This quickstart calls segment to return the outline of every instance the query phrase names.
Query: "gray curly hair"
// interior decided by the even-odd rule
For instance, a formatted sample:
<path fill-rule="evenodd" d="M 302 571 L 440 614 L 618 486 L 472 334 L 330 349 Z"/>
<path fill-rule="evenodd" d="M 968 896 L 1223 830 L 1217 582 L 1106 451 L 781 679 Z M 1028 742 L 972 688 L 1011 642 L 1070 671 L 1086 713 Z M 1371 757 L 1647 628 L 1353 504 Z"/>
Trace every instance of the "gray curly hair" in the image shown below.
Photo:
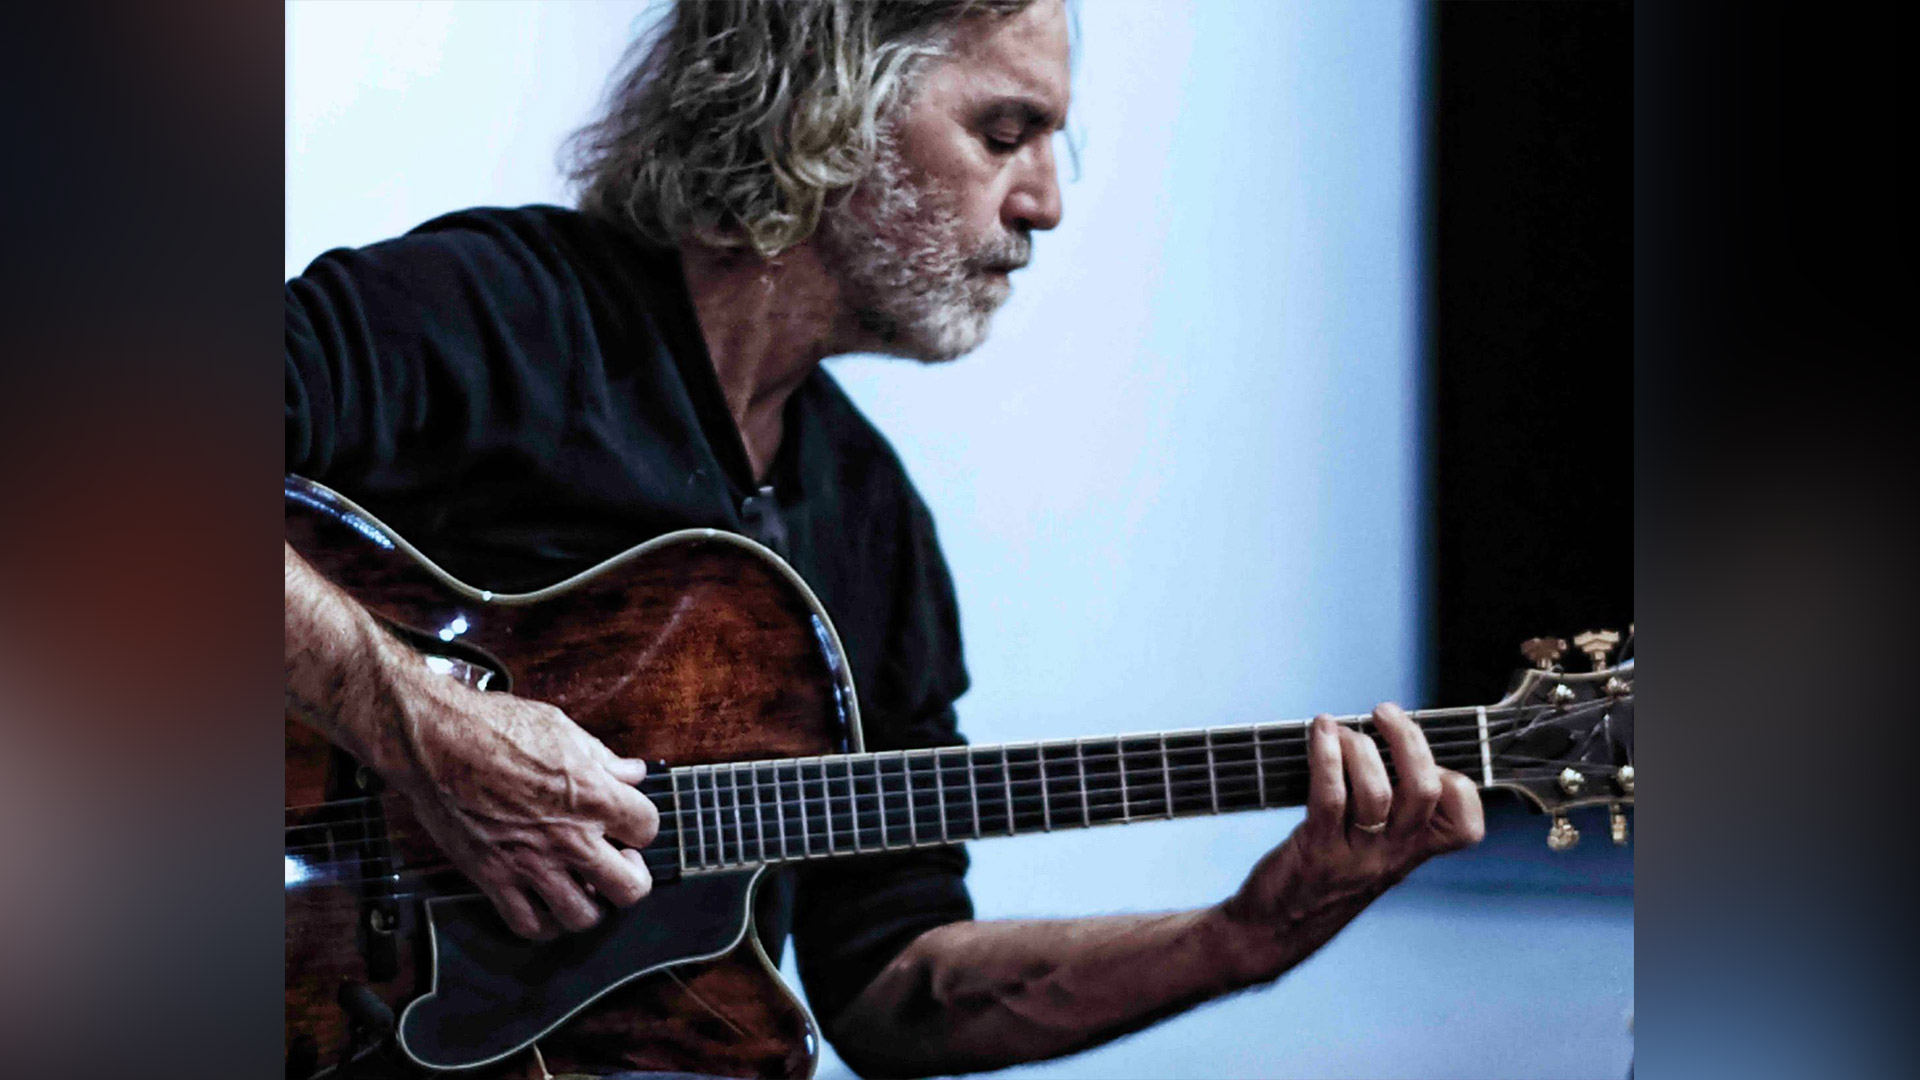
<path fill-rule="evenodd" d="M 656 242 L 675 245 L 691 239 L 720 248 L 747 248 L 771 257 L 812 235 L 831 196 L 851 189 L 871 169 L 889 117 L 909 100 L 924 60 L 943 54 L 962 20 L 983 16 L 1005 17 L 1025 9 L 1033 0 L 680 0 L 658 28 L 631 46 L 602 118 L 574 133 L 566 152 L 581 211 L 628 224 Z"/>

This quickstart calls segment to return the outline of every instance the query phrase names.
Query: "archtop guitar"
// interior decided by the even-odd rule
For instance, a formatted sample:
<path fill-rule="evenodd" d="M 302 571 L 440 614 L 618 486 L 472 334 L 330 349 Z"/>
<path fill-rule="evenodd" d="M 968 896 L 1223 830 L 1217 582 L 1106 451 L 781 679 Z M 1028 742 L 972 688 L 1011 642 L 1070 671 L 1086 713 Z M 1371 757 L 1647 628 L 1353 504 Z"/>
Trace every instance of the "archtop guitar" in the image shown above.
<path fill-rule="evenodd" d="M 740 536 L 705 529 L 669 533 L 536 593 L 496 594 L 457 581 L 353 502 L 310 480 L 286 478 L 287 540 L 309 562 L 420 649 L 424 665 L 481 689 L 508 691 L 555 704 L 618 754 L 657 762 L 640 788 L 661 811 L 660 835 L 643 852 L 656 886 L 639 904 L 609 912 L 594 929 L 541 943 L 518 938 L 433 846 L 403 798 L 291 715 L 286 724 L 286 1038 L 290 1080 L 458 1075 L 497 1078 L 652 1069 L 759 1078 L 807 1078 L 817 1063 L 819 1030 L 805 1007 L 788 992 L 752 928 L 753 890 L 767 867 L 1047 831 L 1304 805 L 1307 793 L 1306 721 L 878 753 L 864 752 L 855 689 L 833 624 L 804 581 L 771 551 Z M 1574 638 L 1592 670 L 1564 671 L 1565 641 L 1534 639 L 1524 648 L 1534 665 L 1493 705 L 1414 711 L 1438 762 L 1495 789 L 1511 789 L 1552 819 L 1548 843 L 1562 849 L 1578 838 L 1567 811 L 1606 806 L 1615 842 L 1625 842 L 1624 807 L 1633 803 L 1633 661 L 1608 659 L 1620 638 L 1603 630 Z M 1369 731 L 1366 716 L 1341 719 Z"/>

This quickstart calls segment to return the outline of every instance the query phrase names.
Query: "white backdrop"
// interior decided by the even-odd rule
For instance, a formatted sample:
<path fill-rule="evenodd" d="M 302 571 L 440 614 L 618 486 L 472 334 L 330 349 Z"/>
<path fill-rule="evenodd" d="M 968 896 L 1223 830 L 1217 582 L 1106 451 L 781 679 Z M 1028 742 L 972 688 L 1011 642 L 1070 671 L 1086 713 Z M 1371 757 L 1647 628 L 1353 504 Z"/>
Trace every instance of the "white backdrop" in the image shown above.
<path fill-rule="evenodd" d="M 894 443 L 934 512 L 956 578 L 974 690 L 960 702 L 963 731 L 982 743 L 1359 711 L 1384 698 L 1416 704 L 1420 601 L 1418 339 L 1419 8 L 1408 1 L 1316 6 L 1092 0 L 1083 5 L 1072 122 L 1084 135 L 1080 176 L 1064 175 L 1065 222 L 1043 236 L 984 349 L 940 369 L 866 357 L 834 361 L 836 376 Z M 1574 901 L 1542 905 L 1401 889 L 1277 987 L 1228 1000 L 1093 1052 L 1016 1071 L 1029 1077 L 1624 1075 L 1632 922 Z M 329 247 L 372 242 L 464 205 L 569 202 L 554 161 L 561 138 L 586 119 L 647 7 L 638 3 L 299 3 L 287 8 L 287 274 Z M 1300 814 L 1278 812 L 974 844 L 971 886 L 982 918 L 1163 910 L 1218 901 Z M 829 1053 L 822 1075 L 846 1075 Z"/>

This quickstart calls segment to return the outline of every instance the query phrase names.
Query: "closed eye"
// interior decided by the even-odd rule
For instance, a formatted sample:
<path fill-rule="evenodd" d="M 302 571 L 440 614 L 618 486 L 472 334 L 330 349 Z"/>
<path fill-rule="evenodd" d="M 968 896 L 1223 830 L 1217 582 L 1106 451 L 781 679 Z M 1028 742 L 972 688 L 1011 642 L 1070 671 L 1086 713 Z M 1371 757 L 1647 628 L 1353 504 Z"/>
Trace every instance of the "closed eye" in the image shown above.
<path fill-rule="evenodd" d="M 1023 99 L 1003 99 L 991 103 L 978 118 L 976 125 L 983 144 L 997 154 L 1007 154 L 1015 151 L 1036 134 L 1055 130 L 1059 125 L 1051 113 L 1036 103 Z"/>

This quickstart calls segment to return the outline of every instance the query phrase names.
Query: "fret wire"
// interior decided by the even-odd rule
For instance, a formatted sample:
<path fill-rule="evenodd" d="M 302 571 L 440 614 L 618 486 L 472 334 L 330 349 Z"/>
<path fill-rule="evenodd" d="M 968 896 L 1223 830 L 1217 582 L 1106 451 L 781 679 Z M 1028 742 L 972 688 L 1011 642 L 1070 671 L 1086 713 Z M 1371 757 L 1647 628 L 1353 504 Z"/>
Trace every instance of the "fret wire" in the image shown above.
<path fill-rule="evenodd" d="M 873 759 L 877 809 L 880 815 L 881 850 L 886 850 L 888 845 L 886 830 L 886 803 L 880 756 L 876 754 Z"/>
<path fill-rule="evenodd" d="M 936 749 L 931 756 L 934 763 L 934 768 L 941 834 L 943 842 L 950 841 L 946 801 L 944 791 L 944 766 L 940 759 L 941 750 Z"/>
<path fill-rule="evenodd" d="M 717 794 L 713 779 L 713 765 L 697 767 L 694 775 L 697 783 L 705 788 L 705 807 L 702 817 L 712 817 L 714 826 L 714 835 L 712 839 L 712 851 L 708 859 L 707 865 L 717 867 L 724 864 L 723 831 L 720 826 L 720 813 Z"/>
<path fill-rule="evenodd" d="M 760 853 L 759 859 L 763 863 L 769 861 L 765 843 L 766 839 L 762 815 L 759 777 L 757 765 L 749 765 L 753 779 L 754 813 L 756 824 L 756 837 Z"/>
<path fill-rule="evenodd" d="M 1008 757 L 1009 751 L 1007 743 L 1000 746 L 1001 754 L 1001 764 L 1006 803 L 1007 824 L 1009 836 L 1017 835 L 1013 815 L 1013 802 L 1010 766 Z"/>
<path fill-rule="evenodd" d="M 706 765 L 694 774 L 695 778 L 705 777 L 707 781 L 707 812 L 714 821 L 714 844 L 710 861 L 711 867 L 724 867 L 726 863 L 726 822 L 722 821 L 722 810 L 720 806 L 720 781 L 716 772 L 718 765 Z"/>
<path fill-rule="evenodd" d="M 804 759 L 794 764 L 798 800 L 799 818 L 803 849 L 803 857 L 811 857 L 812 853 L 810 837 L 809 814 L 804 784 Z"/>
<path fill-rule="evenodd" d="M 717 778 L 717 766 L 705 766 L 704 770 L 708 791 L 708 799 L 715 823 L 714 850 L 714 866 L 724 866 L 727 860 L 725 856 L 723 811 L 720 805 Z"/>
<path fill-rule="evenodd" d="M 669 780 L 672 786 L 674 801 L 675 832 L 681 867 L 688 866 L 684 830 L 684 817 L 679 785 L 681 774 L 679 770 L 671 770 L 669 774 Z"/>
<path fill-rule="evenodd" d="M 778 834 L 782 861 L 791 858 L 785 827 L 785 806 L 782 794 L 780 775 L 780 765 L 776 763 L 773 768 L 774 799 L 777 817 Z"/>
<path fill-rule="evenodd" d="M 702 867 L 707 865 L 704 819 L 699 782 L 700 771 L 696 768 L 689 777 L 693 789 L 695 817 L 698 834 L 699 863 Z"/>
<path fill-rule="evenodd" d="M 712 807 L 715 824 L 715 866 L 723 866 L 727 864 L 725 844 L 724 814 L 718 781 L 718 766 L 708 766 L 706 773 L 710 803 Z"/>
<path fill-rule="evenodd" d="M 976 839 L 982 837 L 981 821 L 979 808 L 976 764 L 971 754 L 967 754 L 967 769 L 970 797 L 974 822 L 974 834 Z"/>
<path fill-rule="evenodd" d="M 855 768 L 859 760 L 863 759 L 864 755 L 856 757 L 850 756 L 848 762 L 850 788 L 856 809 L 854 817 L 856 843 L 864 829 L 861 823 L 863 819 L 859 810 L 859 795 L 857 785 L 858 778 Z"/>
<path fill-rule="evenodd" d="M 1049 833 L 1052 829 L 1049 786 L 1045 766 L 1045 751 L 1043 747 L 1036 744 L 1036 760 L 1039 774 L 1042 799 L 1043 819 L 1043 829 Z"/>
<path fill-rule="evenodd" d="M 1120 782 L 1122 814 L 1122 821 L 1131 821 L 1132 817 L 1129 804 L 1126 753 L 1124 737 L 1117 737 L 1116 742 L 1116 755 L 1118 766 L 1117 770 Z"/>
<path fill-rule="evenodd" d="M 910 751 L 901 751 L 901 760 L 909 828 L 909 845 L 918 845 L 914 795 L 911 782 L 912 766 Z"/>
<path fill-rule="evenodd" d="M 847 790 L 853 824 L 852 835 L 853 852 L 857 853 L 861 852 L 860 843 L 860 827 L 857 794 L 854 782 L 854 769 L 852 759 L 848 758 L 844 762 L 846 768 Z"/>
<path fill-rule="evenodd" d="M 1262 757 L 1261 731 L 1256 728 L 1253 734 L 1253 741 L 1258 789 L 1259 805 L 1263 808 L 1267 807 L 1268 800 L 1266 790 L 1266 774 L 1265 767 Z"/>
<path fill-rule="evenodd" d="M 714 794 L 714 836 L 720 840 L 720 863 L 723 867 L 739 861 L 739 837 L 733 840 L 733 859 L 726 858 L 726 809 L 720 793 L 720 767 L 715 764 L 712 772 L 706 775 L 712 784 L 712 794 Z"/>
<path fill-rule="evenodd" d="M 1084 742 L 1081 738 L 1075 738 L 1074 745 L 1079 788 L 1085 826 L 1092 827 L 1085 769 Z"/>
<path fill-rule="evenodd" d="M 726 828 L 720 827 L 720 787 L 714 778 L 714 765 L 704 765 L 696 776 L 705 776 L 707 780 L 707 808 L 714 817 L 714 856 L 712 860 L 713 867 L 724 867 L 726 863 Z"/>
<path fill-rule="evenodd" d="M 1212 736 L 1212 730 L 1208 729 L 1205 734 L 1208 776 L 1213 814 L 1220 814 L 1217 778 L 1217 769 Z"/>
<path fill-rule="evenodd" d="M 908 778 L 909 766 L 906 750 L 888 752 L 899 765 L 902 785 L 901 795 L 906 804 L 908 823 L 908 839 L 906 845 L 909 849 L 914 846 L 913 811 L 911 791 Z M 890 810 L 889 817 L 894 816 Z"/>
<path fill-rule="evenodd" d="M 823 758 L 819 761 L 822 803 L 825 810 L 825 816 L 827 854 L 831 855 L 835 853 L 835 846 L 833 840 L 832 826 L 833 818 L 826 760 Z"/>
<path fill-rule="evenodd" d="M 1173 765 L 1167 761 L 1167 732 L 1160 732 L 1160 780 L 1167 791 L 1167 817 L 1173 817 Z"/>
<path fill-rule="evenodd" d="M 738 784 L 738 766 L 736 764 L 729 767 L 730 780 L 733 798 L 733 813 L 736 830 L 736 862 L 744 865 L 748 860 L 744 848 L 744 836 Z"/>

